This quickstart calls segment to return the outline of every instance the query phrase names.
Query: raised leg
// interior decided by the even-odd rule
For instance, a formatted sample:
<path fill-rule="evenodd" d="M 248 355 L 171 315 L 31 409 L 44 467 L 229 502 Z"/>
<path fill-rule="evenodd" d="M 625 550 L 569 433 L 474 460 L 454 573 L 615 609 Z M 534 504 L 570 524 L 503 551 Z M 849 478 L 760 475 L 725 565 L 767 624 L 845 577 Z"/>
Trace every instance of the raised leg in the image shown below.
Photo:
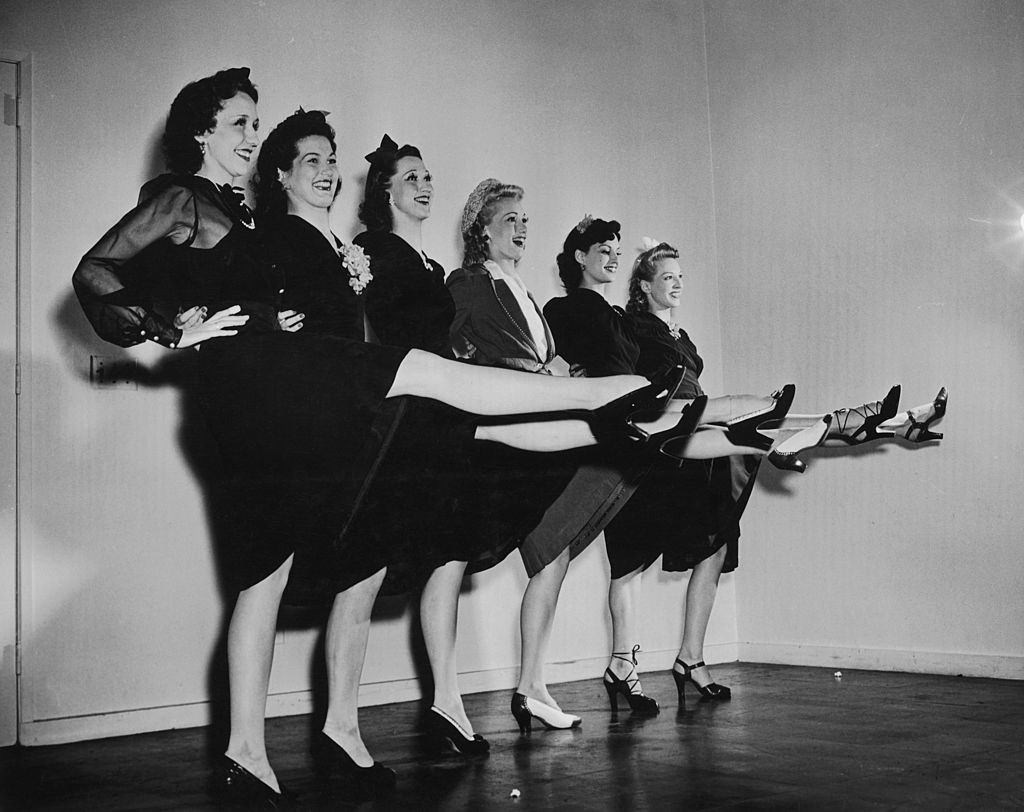
<path fill-rule="evenodd" d="M 230 733 L 226 755 L 277 792 L 281 790 L 267 755 L 265 741 L 265 713 L 270 674 L 273 660 L 275 631 L 281 598 L 288 579 L 293 559 L 289 557 L 276 571 L 251 587 L 239 592 L 229 625 L 227 642 L 228 650 Z"/>
<path fill-rule="evenodd" d="M 540 701 L 555 708 L 560 708 L 548 691 L 544 675 L 544 667 L 549 639 L 561 587 L 570 562 L 570 552 L 567 547 L 557 557 L 530 579 L 523 596 L 520 618 L 521 634 L 521 668 L 517 692 Z"/>
<path fill-rule="evenodd" d="M 593 410 L 647 384 L 647 380 L 639 376 L 617 376 L 601 378 L 566 378 L 538 375 L 519 371 L 477 366 L 451 361 L 423 351 L 411 350 L 400 365 L 388 396 L 413 395 L 434 399 L 471 413 L 488 416 L 548 412 L 571 409 Z"/>
<path fill-rule="evenodd" d="M 387 571 L 382 569 L 370 577 L 337 595 L 334 601 L 328 622 L 325 642 L 328 682 L 328 707 L 323 731 L 328 737 L 341 746 L 358 767 L 371 767 L 374 762 L 361 738 L 358 720 L 358 691 L 367 645 L 373 604 Z"/>

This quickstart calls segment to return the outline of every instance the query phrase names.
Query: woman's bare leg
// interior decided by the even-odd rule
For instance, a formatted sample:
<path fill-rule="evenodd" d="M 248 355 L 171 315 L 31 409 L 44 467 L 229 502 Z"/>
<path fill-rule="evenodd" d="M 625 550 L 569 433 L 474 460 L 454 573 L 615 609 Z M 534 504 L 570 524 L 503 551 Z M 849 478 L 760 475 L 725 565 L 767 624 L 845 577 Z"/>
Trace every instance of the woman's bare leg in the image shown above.
<path fill-rule="evenodd" d="M 411 350 L 400 365 L 388 396 L 412 395 L 434 399 L 471 413 L 482 415 L 511 415 L 572 409 L 594 409 L 649 383 L 644 377 L 626 375 L 601 378 L 564 378 L 496 368 L 476 366 L 447 360 L 428 352 Z"/>
<path fill-rule="evenodd" d="M 279 784 L 267 756 L 265 741 L 265 716 L 269 680 L 273 659 L 275 634 L 280 601 L 290 573 L 293 557 L 289 557 L 277 570 L 256 584 L 240 592 L 229 624 L 227 641 L 228 655 L 230 724 L 231 728 L 226 755 L 279 793 Z"/>
<path fill-rule="evenodd" d="M 678 658 L 689 665 L 702 661 L 705 636 L 717 593 L 717 589 L 726 554 L 726 548 L 724 544 L 719 550 L 693 567 L 687 587 L 683 636 Z M 704 685 L 714 681 L 705 667 L 693 672 L 693 677 L 699 684 Z M 680 667 L 674 665 L 674 670 L 684 673 Z"/>
<path fill-rule="evenodd" d="M 520 618 L 521 636 L 521 668 L 517 692 L 559 709 L 561 708 L 549 693 L 544 676 L 544 671 L 547 649 L 560 590 L 571 559 L 570 551 L 567 546 L 558 556 L 530 579 L 523 596 Z"/>
<path fill-rule="evenodd" d="M 458 684 L 456 656 L 457 625 L 459 594 L 467 562 L 452 561 L 434 570 L 423 589 L 420 607 L 421 626 L 434 684 L 433 704 L 450 716 L 472 737 L 475 732 L 466 714 Z"/>
<path fill-rule="evenodd" d="M 639 643 L 639 636 L 636 624 L 636 615 L 642 582 L 643 567 L 641 567 L 619 578 L 611 579 L 609 586 L 609 606 L 612 623 L 612 651 L 619 653 L 631 653 L 634 646 Z M 630 661 L 616 657 L 611 657 L 609 665 L 610 670 L 620 678 L 625 678 L 633 667 Z M 642 687 L 638 684 L 636 690 L 642 692 Z"/>
<path fill-rule="evenodd" d="M 371 767 L 374 761 L 361 738 L 358 720 L 358 690 L 367 646 L 372 608 L 387 571 L 382 568 L 372 576 L 336 595 L 328 621 L 325 644 L 328 682 L 328 707 L 323 732 L 343 748 L 359 767 Z"/>

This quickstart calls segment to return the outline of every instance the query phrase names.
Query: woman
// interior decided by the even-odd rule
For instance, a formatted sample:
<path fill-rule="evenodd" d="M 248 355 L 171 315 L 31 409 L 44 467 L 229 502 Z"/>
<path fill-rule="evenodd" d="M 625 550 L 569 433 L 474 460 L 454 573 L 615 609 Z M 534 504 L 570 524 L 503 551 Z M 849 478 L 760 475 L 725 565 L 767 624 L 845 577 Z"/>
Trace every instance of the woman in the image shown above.
<path fill-rule="evenodd" d="M 389 568 L 385 590 L 415 583 L 413 564 L 433 560 L 432 570 L 422 590 L 420 617 L 434 684 L 434 700 L 427 719 L 436 737 L 463 754 L 486 752 L 487 742 L 473 731 L 458 690 L 455 651 L 460 586 L 466 571 L 478 572 L 501 561 L 537 521 L 571 475 L 576 465 L 562 454 L 557 459 L 493 447 L 477 448 L 470 458 L 452 459 L 425 447 L 420 433 L 405 444 L 405 457 L 416 461 L 403 467 L 417 471 L 415 479 L 444 483 L 452 498 L 439 500 L 436 488 L 425 490 L 415 481 L 403 482 L 402 493 L 416 502 L 414 512 L 421 522 L 420 532 L 405 534 L 413 543 L 399 556 L 400 564 Z M 432 179 L 416 146 L 400 146 L 385 134 L 379 147 L 366 157 L 370 164 L 360 216 L 367 229 L 354 240 L 370 254 L 373 278 L 364 295 L 369 329 L 382 344 L 417 347 L 452 357 L 449 335 L 457 309 L 444 282 L 444 270 L 422 250 L 422 225 L 429 216 L 433 191 Z M 392 484 L 401 472 L 377 479 L 377 490 L 394 493 Z"/>
<path fill-rule="evenodd" d="M 679 469 L 655 468 L 648 473 L 636 494 L 605 530 L 612 577 L 608 596 L 613 625 L 613 653 L 603 681 L 614 709 L 621 694 L 635 711 L 657 712 L 657 701 L 644 695 L 637 674 L 635 612 L 641 573 L 661 555 L 665 571 L 693 570 L 688 583 L 683 639 L 673 671 L 681 704 L 685 682 L 690 681 L 705 699 L 729 699 L 730 689 L 715 683 L 703 661 L 703 643 L 721 572 L 736 568 L 740 517 L 748 499 L 760 460 L 749 454 L 704 462 L 686 462 Z M 558 260 L 559 273 L 570 295 L 549 302 L 546 311 L 557 335 L 566 334 L 570 358 L 599 374 L 613 368 L 638 370 L 685 363 L 687 372 L 677 396 L 687 398 L 703 394 L 698 379 L 704 364 L 687 334 L 671 321 L 671 309 L 679 304 L 681 281 L 677 250 L 663 243 L 643 251 L 634 265 L 626 316 L 608 306 L 601 294 L 617 270 L 619 251 L 619 223 L 585 218 L 568 236 Z M 827 415 L 788 416 L 778 427 L 798 430 L 789 443 L 816 429 L 823 419 L 831 426 L 826 440 L 849 445 L 881 436 L 902 422 L 884 423 L 896 414 L 899 389 L 895 386 L 885 400 Z M 736 405 L 724 399 L 711 400 L 704 419 L 712 419 Z M 585 336 L 578 332 L 586 321 L 593 325 Z"/>
<path fill-rule="evenodd" d="M 246 68 L 236 68 L 187 84 L 171 106 L 162 142 L 171 174 L 148 186 L 143 200 L 86 253 L 75 272 L 73 282 L 86 315 L 100 336 L 124 347 L 152 340 L 172 349 L 203 345 L 198 361 L 201 409 L 233 476 L 233 534 L 226 542 L 228 579 L 238 595 L 227 633 L 232 736 L 218 768 L 218 784 L 235 799 L 276 805 L 288 801 L 266 757 L 263 723 L 277 612 L 297 552 L 287 520 L 308 476 L 338 477 L 335 504 L 324 507 L 336 530 L 332 566 L 317 576 L 338 590 L 337 600 L 364 604 L 363 591 L 373 591 L 385 558 L 376 552 L 362 560 L 348 556 L 343 524 L 358 501 L 358 491 L 382 451 L 374 431 L 385 399 L 410 394 L 439 400 L 469 412 L 492 415 L 569 409 L 568 419 L 528 427 L 500 425 L 473 427 L 472 437 L 547 448 L 594 442 L 594 434 L 631 433 L 630 417 L 638 407 L 662 401 L 660 383 L 629 393 L 644 381 L 632 376 L 597 382 L 593 389 L 535 385 L 533 378 L 467 368 L 422 352 L 377 347 L 335 336 L 280 330 L 277 313 L 282 282 L 278 270 L 264 261 L 251 218 L 230 187 L 247 173 L 257 142 L 257 93 Z M 342 769 L 374 767 L 356 729 L 347 731 L 331 755 Z M 157 299 L 180 306 L 204 308 L 213 315 L 179 329 Z M 653 431 L 670 428 L 676 417 L 669 415 L 644 425 Z M 389 781 L 386 768 L 374 769 L 375 780 Z M 168 261 L 153 262 L 158 242 Z M 322 195 L 324 183 L 303 181 Z M 612 406 L 590 411 L 619 397 Z"/>

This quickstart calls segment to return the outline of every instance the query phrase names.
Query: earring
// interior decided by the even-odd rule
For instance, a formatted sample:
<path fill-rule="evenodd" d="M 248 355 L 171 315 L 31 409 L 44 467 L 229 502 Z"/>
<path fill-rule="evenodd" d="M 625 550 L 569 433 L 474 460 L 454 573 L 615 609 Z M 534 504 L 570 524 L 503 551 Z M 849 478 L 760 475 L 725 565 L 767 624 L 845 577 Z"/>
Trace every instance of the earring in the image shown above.
<path fill-rule="evenodd" d="M 199 142 L 201 154 L 205 155 L 207 151 L 207 146 L 206 142 Z"/>

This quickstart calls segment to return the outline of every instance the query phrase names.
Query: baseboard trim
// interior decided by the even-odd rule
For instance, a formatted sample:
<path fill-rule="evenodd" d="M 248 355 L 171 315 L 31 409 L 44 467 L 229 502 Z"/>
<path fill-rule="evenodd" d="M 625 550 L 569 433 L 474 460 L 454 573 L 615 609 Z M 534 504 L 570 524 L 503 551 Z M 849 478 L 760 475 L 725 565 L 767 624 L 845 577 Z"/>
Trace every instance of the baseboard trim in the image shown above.
<path fill-rule="evenodd" d="M 738 643 L 738 661 L 779 664 L 815 666 L 916 673 L 922 673 L 1019 680 L 1024 680 L 1024 656 L 967 654 L 954 652 L 931 652 L 927 651 L 781 644 Z"/>
<path fill-rule="evenodd" d="M 211 713 L 209 702 L 196 703 L 28 722 L 21 727 L 21 744 L 28 746 L 40 746 L 166 730 L 210 725 Z M 415 678 L 362 684 L 360 688 L 359 705 L 367 706 L 419 700 L 422 696 L 421 683 Z M 513 689 L 518 681 L 518 667 L 460 673 L 460 688 L 464 694 Z M 571 661 L 548 663 L 546 673 L 550 684 L 600 678 L 608 658 L 588 658 Z M 314 710 L 313 692 L 304 690 L 272 694 L 268 697 L 267 716 L 274 717 L 307 714 Z M 640 652 L 638 659 L 642 672 L 670 669 L 676 654 L 675 650 Z M 731 662 L 737 660 L 737 646 L 731 643 L 707 646 L 705 651 L 707 661 L 713 663 Z"/>

